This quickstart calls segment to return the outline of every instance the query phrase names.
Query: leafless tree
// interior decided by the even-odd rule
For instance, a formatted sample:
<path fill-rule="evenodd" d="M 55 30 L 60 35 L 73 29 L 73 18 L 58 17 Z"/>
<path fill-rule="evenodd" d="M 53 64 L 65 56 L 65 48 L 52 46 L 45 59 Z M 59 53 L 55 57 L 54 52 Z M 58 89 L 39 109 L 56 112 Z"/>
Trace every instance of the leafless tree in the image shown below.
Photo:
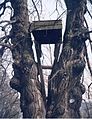
<path fill-rule="evenodd" d="M 8 58 L 8 61 L 3 60 L 6 59 L 7 55 L 6 53 L 3 58 L 3 56 L 1 57 L 0 58 L 0 118 L 15 118 L 13 117 L 18 118 L 21 116 L 20 106 L 18 105 L 20 105 L 19 100 L 19 95 L 16 91 L 11 89 L 9 85 L 10 79 L 7 73 L 7 69 L 10 64 L 11 60 L 10 62 Z M 4 65 L 5 62 L 9 62 L 6 64 L 6 68 Z"/>
<path fill-rule="evenodd" d="M 12 88 L 16 89 L 20 94 L 20 104 L 21 110 L 23 113 L 23 117 L 26 118 L 46 118 L 44 117 L 53 118 L 75 118 L 73 117 L 79 118 L 81 117 L 79 109 L 80 109 L 81 104 L 82 100 L 82 96 L 85 92 L 85 88 L 83 84 L 81 82 L 81 77 L 83 76 L 83 72 L 87 61 L 87 63 L 88 67 L 91 74 L 92 74 L 87 51 L 86 41 L 89 40 L 90 44 L 91 48 L 92 47 L 90 35 L 89 35 L 92 31 L 89 31 L 86 20 L 84 15 L 88 12 L 91 18 L 91 14 L 87 8 L 87 0 L 65 0 L 65 3 L 67 8 L 67 12 L 66 27 L 62 44 L 62 50 L 61 54 L 59 54 L 60 50 L 60 43 L 57 52 L 56 51 L 57 48 L 55 47 L 54 55 L 55 57 L 51 73 L 48 79 L 48 95 L 46 98 L 43 76 L 39 62 L 38 63 L 38 67 L 35 61 L 34 55 L 32 47 L 33 43 L 31 37 L 31 27 L 29 21 L 28 9 L 27 0 L 3 0 L 5 1 L 0 4 L 0 10 L 2 10 L 0 14 L 1 17 L 5 12 L 7 8 L 11 10 L 10 20 L 1 21 L 1 27 L 5 34 L 0 38 L 1 46 L 2 46 L 0 50 L 1 52 L 1 56 L 3 53 L 5 48 L 9 48 L 11 50 L 13 59 L 13 65 L 14 75 L 11 80 L 10 84 Z M 37 7 L 36 1 L 32 0 L 32 4 L 37 14 L 38 18 L 39 21 L 40 19 L 40 15 L 39 11 Z M 58 7 L 58 1 L 60 5 L 61 4 L 61 0 L 57 0 L 56 3 L 56 10 L 58 13 L 57 5 Z M 6 34 L 6 30 L 7 26 L 10 26 L 10 32 Z M 42 9 L 42 2 L 43 1 L 39 0 L 40 5 L 41 11 Z M 40 71 L 40 80 L 39 82 L 38 75 Z M 92 0 L 89 0 L 90 4 L 92 4 Z M 86 28 L 84 24 L 84 22 L 86 24 Z"/>

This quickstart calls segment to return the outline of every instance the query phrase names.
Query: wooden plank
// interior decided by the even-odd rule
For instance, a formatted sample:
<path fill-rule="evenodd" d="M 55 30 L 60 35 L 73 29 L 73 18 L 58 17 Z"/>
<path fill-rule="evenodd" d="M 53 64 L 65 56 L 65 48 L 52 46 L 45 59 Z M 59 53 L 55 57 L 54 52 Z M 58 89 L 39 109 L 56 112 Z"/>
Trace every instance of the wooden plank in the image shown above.
<path fill-rule="evenodd" d="M 48 66 L 42 65 L 42 69 L 50 69 L 51 71 L 52 67 L 53 66 Z"/>
<path fill-rule="evenodd" d="M 56 29 L 62 29 L 62 20 L 46 20 L 48 21 L 44 20 L 46 21 L 33 21 L 31 24 L 31 31 L 34 30 L 43 30 Z"/>

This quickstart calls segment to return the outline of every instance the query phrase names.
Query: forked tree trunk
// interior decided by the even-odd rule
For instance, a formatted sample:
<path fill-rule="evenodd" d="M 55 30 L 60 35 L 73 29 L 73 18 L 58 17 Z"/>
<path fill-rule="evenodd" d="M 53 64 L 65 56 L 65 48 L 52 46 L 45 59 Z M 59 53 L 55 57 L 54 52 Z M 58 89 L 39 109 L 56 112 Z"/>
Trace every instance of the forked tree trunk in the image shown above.
<path fill-rule="evenodd" d="M 84 58 L 85 54 L 85 41 L 86 41 L 88 37 L 85 33 L 87 30 L 84 26 L 84 15 L 86 11 L 86 0 L 65 0 L 65 1 L 67 8 L 67 13 L 66 28 L 64 36 L 63 47 L 62 52 L 59 59 L 59 62 L 56 63 L 53 67 L 53 68 L 49 81 L 49 90 L 48 95 L 49 93 L 48 100 L 47 113 L 47 117 L 54 117 L 58 118 L 62 117 L 67 118 L 65 117 L 72 118 L 80 118 L 80 113 L 79 109 L 81 105 L 82 98 L 82 94 L 85 92 L 85 88 L 81 82 L 80 82 L 85 66 L 85 62 Z"/>
<path fill-rule="evenodd" d="M 85 41 L 88 36 L 84 33 L 88 30 L 84 27 L 84 15 L 86 11 L 86 0 L 65 0 L 65 1 L 67 8 L 67 17 L 65 35 L 64 33 L 63 49 L 58 62 L 55 63 L 53 67 L 52 72 L 49 78 L 49 88 L 47 105 L 46 112 L 46 116 L 49 117 L 57 117 L 55 118 L 64 117 L 80 117 L 80 114 L 79 109 L 81 105 L 82 98 L 82 94 L 86 91 L 84 87 L 80 82 L 83 71 L 85 67 L 85 62 L 84 58 L 85 54 Z M 13 65 L 14 71 L 14 76 L 11 81 L 10 83 L 11 87 L 15 89 L 20 92 L 21 96 L 20 100 L 21 104 L 21 109 L 23 113 L 23 117 L 28 118 L 46 117 L 45 116 L 45 108 L 43 98 L 41 91 L 41 86 L 38 80 L 37 79 L 38 72 L 36 64 L 34 60 L 32 48 L 32 43 L 31 38 L 29 32 L 29 22 L 27 6 L 27 0 L 10 0 L 12 6 L 14 10 L 14 14 L 11 20 L 16 20 L 16 22 L 12 24 L 12 29 L 11 33 L 13 34 L 11 39 L 13 46 L 12 52 L 14 61 Z"/>
<path fill-rule="evenodd" d="M 14 10 L 14 14 L 11 20 L 15 20 L 17 21 L 13 24 L 12 25 L 12 36 L 11 41 L 13 45 L 12 53 L 14 62 L 13 65 L 14 72 L 14 76 L 11 81 L 10 83 L 11 87 L 15 89 L 20 92 L 20 102 L 21 110 L 23 113 L 23 117 L 26 118 L 30 118 L 45 117 L 45 111 L 44 104 L 40 89 L 41 89 L 40 83 L 37 78 L 38 73 L 36 64 L 34 60 L 32 48 L 32 43 L 29 31 L 29 19 L 28 15 L 27 0 L 11 0 L 11 4 Z"/>

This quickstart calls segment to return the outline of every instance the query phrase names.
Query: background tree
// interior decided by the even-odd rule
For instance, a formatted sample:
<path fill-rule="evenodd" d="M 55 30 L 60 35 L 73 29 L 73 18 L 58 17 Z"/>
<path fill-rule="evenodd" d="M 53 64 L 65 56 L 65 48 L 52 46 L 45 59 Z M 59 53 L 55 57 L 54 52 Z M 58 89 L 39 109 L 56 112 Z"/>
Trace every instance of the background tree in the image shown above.
<path fill-rule="evenodd" d="M 91 45 L 91 42 L 89 34 L 92 31 L 88 31 L 88 27 L 84 27 L 84 22 L 87 23 L 84 16 L 87 11 L 87 0 L 65 0 L 65 3 L 67 8 L 67 12 L 66 27 L 64 35 L 61 54 L 59 54 L 60 50 L 60 47 L 58 47 L 58 52 L 54 51 L 54 56 L 58 56 L 57 57 L 58 60 L 54 59 L 53 68 L 52 66 L 52 71 L 48 79 L 48 95 L 46 99 L 46 97 L 44 84 L 43 80 L 39 81 L 38 76 L 39 71 L 38 70 L 37 64 L 36 64 L 33 51 L 32 46 L 33 43 L 31 37 L 31 27 L 29 21 L 28 9 L 27 0 L 6 0 L 0 4 L 0 8 L 1 12 L 0 16 L 2 16 L 7 8 L 8 8 L 13 11 L 10 17 L 10 21 L 4 21 L 0 22 L 5 24 L 1 27 L 5 34 L 6 35 L 1 38 L 1 53 L 2 55 L 5 47 L 11 48 L 10 49 L 12 53 L 13 61 L 13 63 L 14 75 L 10 83 L 11 87 L 15 89 L 19 92 L 20 92 L 20 104 L 21 110 L 23 113 L 23 117 L 26 118 L 36 118 L 53 117 L 60 118 L 64 117 L 64 118 L 68 117 L 73 118 L 71 117 L 76 117 L 80 118 L 80 112 L 79 110 L 81 105 L 82 99 L 82 95 L 83 95 L 85 91 L 85 87 L 84 86 L 81 82 L 81 78 L 87 61 L 90 72 L 92 75 L 87 53 L 86 40 L 89 39 Z M 35 3 L 37 3 L 33 0 L 31 1 L 36 11 L 39 21 L 40 17 L 39 12 Z M 9 33 L 5 33 L 7 25 L 10 26 L 10 31 Z M 11 3 L 11 5 L 7 5 L 7 3 Z M 56 0 L 56 4 L 57 6 L 57 2 Z M 85 58 L 86 56 L 86 60 L 85 62 Z M 55 50 L 57 49 L 56 47 Z"/>
<path fill-rule="evenodd" d="M 6 48 L 5 50 L 4 48 L 4 52 L 3 57 L 1 53 L 0 60 L 0 118 L 17 118 L 21 117 L 20 105 L 19 98 L 19 93 L 18 95 L 17 91 L 11 89 L 9 85 L 10 79 L 7 73 L 8 66 L 12 63 L 10 62 L 12 62 L 7 54 L 8 53 L 5 53 Z M 0 49 L 3 51 L 3 48 Z M 9 54 L 9 51 L 8 52 Z M 9 63 L 6 63 L 7 62 Z"/>

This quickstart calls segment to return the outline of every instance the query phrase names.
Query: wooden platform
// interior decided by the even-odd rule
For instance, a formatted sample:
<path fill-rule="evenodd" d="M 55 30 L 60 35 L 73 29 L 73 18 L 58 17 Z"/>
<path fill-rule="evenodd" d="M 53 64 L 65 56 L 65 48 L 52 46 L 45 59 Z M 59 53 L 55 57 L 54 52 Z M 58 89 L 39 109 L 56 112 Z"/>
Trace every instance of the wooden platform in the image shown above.
<path fill-rule="evenodd" d="M 62 21 L 60 20 L 48 20 L 46 21 L 34 21 L 31 25 L 31 31 L 34 37 L 34 38 L 38 43 L 43 44 L 54 44 L 61 41 L 62 37 Z"/>

